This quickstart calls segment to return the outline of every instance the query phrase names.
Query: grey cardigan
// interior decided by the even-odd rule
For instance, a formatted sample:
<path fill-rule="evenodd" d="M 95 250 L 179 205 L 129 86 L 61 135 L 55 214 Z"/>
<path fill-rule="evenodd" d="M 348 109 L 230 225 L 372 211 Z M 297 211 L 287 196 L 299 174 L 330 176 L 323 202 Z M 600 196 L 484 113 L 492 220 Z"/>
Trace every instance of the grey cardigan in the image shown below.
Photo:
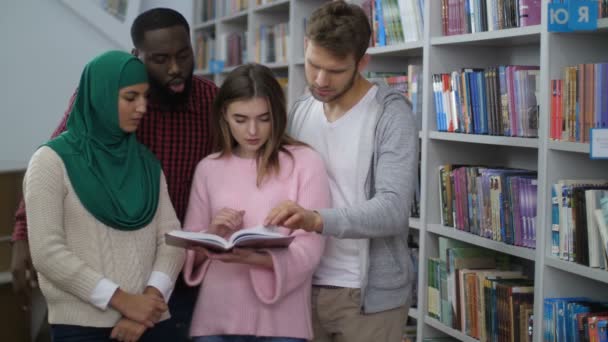
<path fill-rule="evenodd" d="M 362 272 L 361 286 L 361 310 L 365 313 L 379 312 L 403 306 L 410 301 L 413 282 L 413 267 L 408 252 L 407 239 L 409 227 L 409 211 L 417 175 L 418 152 L 417 154 L 418 134 L 411 106 L 403 95 L 384 86 L 379 86 L 375 99 L 376 113 L 369 113 L 376 116 L 371 164 L 369 170 L 365 179 L 366 201 L 359 205 L 346 208 L 335 208 L 318 210 L 324 222 L 323 234 L 340 238 L 360 239 L 362 249 L 360 264 Z M 297 138 L 310 113 L 314 98 L 308 94 L 299 99 L 290 110 L 288 130 L 293 137 Z M 369 160 L 360 159 L 356 162 L 368 164 Z"/>

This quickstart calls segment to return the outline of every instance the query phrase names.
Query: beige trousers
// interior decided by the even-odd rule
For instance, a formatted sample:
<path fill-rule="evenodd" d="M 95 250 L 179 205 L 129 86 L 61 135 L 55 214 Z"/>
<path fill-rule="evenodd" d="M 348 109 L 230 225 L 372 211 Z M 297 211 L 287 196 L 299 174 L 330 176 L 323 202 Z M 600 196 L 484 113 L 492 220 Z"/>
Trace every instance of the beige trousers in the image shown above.
<path fill-rule="evenodd" d="M 403 328 L 406 322 L 409 305 L 394 309 L 372 314 L 361 314 L 360 309 L 361 289 L 341 288 L 328 288 L 313 286 L 312 293 L 312 307 L 314 338 L 313 342 L 402 342 Z"/>

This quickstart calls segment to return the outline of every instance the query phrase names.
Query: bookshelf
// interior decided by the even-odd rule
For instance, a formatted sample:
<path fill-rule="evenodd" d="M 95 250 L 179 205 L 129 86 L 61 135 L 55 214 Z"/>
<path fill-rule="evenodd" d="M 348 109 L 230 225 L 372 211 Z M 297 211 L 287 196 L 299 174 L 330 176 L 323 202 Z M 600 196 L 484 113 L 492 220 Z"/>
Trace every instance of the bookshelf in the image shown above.
<path fill-rule="evenodd" d="M 448 36 L 442 35 L 441 0 L 425 0 L 423 13 L 424 19 L 423 40 L 380 47 L 369 47 L 368 52 L 372 57 L 369 69 L 373 71 L 405 71 L 409 64 L 422 64 L 422 114 L 420 118 L 421 186 L 420 218 L 410 220 L 410 231 L 419 238 L 418 307 L 410 309 L 409 316 L 416 319 L 419 342 L 428 337 L 448 337 L 461 341 L 478 341 L 473 338 L 444 324 L 428 315 L 427 290 L 428 257 L 438 257 L 438 239 L 444 237 L 512 256 L 530 270 L 534 279 L 534 341 L 543 341 L 543 298 L 583 295 L 608 301 L 608 271 L 591 268 L 551 256 L 551 185 L 560 179 L 577 178 L 606 178 L 607 160 L 590 160 L 588 143 L 552 141 L 549 137 L 551 92 L 549 80 L 562 78 L 563 68 L 573 64 L 608 62 L 608 18 L 598 20 L 598 30 L 590 32 L 552 33 L 547 30 L 547 7 L 550 0 L 542 0 L 541 25 Z M 540 65 L 539 124 L 537 138 L 528 138 L 438 132 L 431 75 L 469 67 L 485 68 L 497 65 Z M 450 163 L 495 166 L 532 170 L 538 173 L 538 185 L 536 228 L 536 249 L 515 246 L 492 240 L 442 225 L 441 218 L 438 171 L 439 166 Z M 304 19 L 325 0 L 277 0 L 257 7 L 255 0 L 250 0 L 248 10 L 222 18 L 217 18 L 204 22 L 196 21 L 196 4 L 204 0 L 194 0 L 195 6 L 193 31 L 213 31 L 216 37 L 236 29 L 247 31 L 247 52 L 254 51 L 253 33 L 259 25 L 289 22 L 288 62 L 268 65 L 281 77 L 288 77 L 288 103 L 292 104 L 305 90 L 303 49 Z M 207 69 L 195 71 L 221 84 L 228 67 L 221 73 L 211 74 Z"/>
<path fill-rule="evenodd" d="M 197 34 L 205 33 L 214 37 L 214 42 L 209 48 L 214 49 L 211 54 L 216 59 L 224 59 L 226 46 L 224 40 L 227 35 L 233 33 L 243 33 L 246 42 L 245 47 L 246 53 L 245 62 L 254 61 L 259 62 L 258 55 L 260 47 L 256 45 L 256 36 L 259 32 L 261 26 L 268 26 L 286 23 L 286 30 L 289 36 L 284 40 L 286 53 L 286 59 L 264 64 L 271 68 L 277 77 L 287 79 L 287 100 L 290 105 L 304 92 L 305 88 L 303 51 L 304 25 L 305 19 L 315 9 L 328 0 L 285 0 L 263 1 L 251 0 L 240 1 L 247 4 L 246 9 L 232 13 L 229 9 L 220 6 L 230 6 L 230 2 L 224 2 L 216 1 L 214 5 L 219 6 L 217 11 L 226 15 L 202 21 L 200 13 L 207 0 L 194 0 L 194 15 L 192 29 L 192 34 L 195 52 L 196 54 L 196 40 Z M 207 64 L 202 67 L 195 67 L 195 74 L 205 77 L 220 85 L 223 81 L 226 75 L 237 66 L 225 65 L 221 71 L 213 73 Z"/>

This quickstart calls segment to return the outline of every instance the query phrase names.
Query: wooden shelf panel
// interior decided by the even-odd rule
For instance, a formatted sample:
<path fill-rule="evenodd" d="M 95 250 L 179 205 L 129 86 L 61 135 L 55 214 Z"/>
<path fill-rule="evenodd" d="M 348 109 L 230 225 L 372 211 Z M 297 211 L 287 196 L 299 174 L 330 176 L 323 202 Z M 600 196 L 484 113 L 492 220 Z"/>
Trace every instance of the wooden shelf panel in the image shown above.
<path fill-rule="evenodd" d="M 477 246 L 493 250 L 502 253 L 529 260 L 535 260 L 536 250 L 518 246 L 515 246 L 485 238 L 477 235 L 461 231 L 454 228 L 443 226 L 439 224 L 429 224 L 427 227 L 427 231 L 442 236 L 465 242 Z"/>
<path fill-rule="evenodd" d="M 444 333 L 445 334 L 455 338 L 460 341 L 469 342 L 479 342 L 479 340 L 473 338 L 459 331 L 447 326 L 441 322 L 435 319 L 425 315 L 424 322 L 430 326 Z"/>
<path fill-rule="evenodd" d="M 215 19 L 200 23 L 196 24 L 191 27 L 195 30 L 210 30 L 215 28 L 215 24 L 217 23 L 217 20 Z"/>
<path fill-rule="evenodd" d="M 419 230 L 421 229 L 421 222 L 420 218 L 410 217 L 409 220 L 409 227 L 414 229 Z"/>
<path fill-rule="evenodd" d="M 541 25 L 535 25 L 533 26 L 523 27 L 467 34 L 448 36 L 435 37 L 431 38 L 431 45 L 435 46 L 444 45 L 469 45 L 492 46 L 498 46 L 502 47 L 535 44 L 540 44 L 541 29 Z"/>
<path fill-rule="evenodd" d="M 429 133 L 429 139 L 460 142 L 469 143 L 484 144 L 506 146 L 530 148 L 538 148 L 539 143 L 538 138 L 507 137 L 503 136 L 496 136 L 472 134 L 454 133 L 433 131 Z"/>
<path fill-rule="evenodd" d="M 417 308 L 410 308 L 408 314 L 408 316 L 417 320 L 418 320 L 420 316 Z"/>
<path fill-rule="evenodd" d="M 545 261 L 546 265 L 560 270 L 566 272 L 578 275 L 582 277 L 592 279 L 604 283 L 608 284 L 608 271 L 602 269 L 596 268 L 592 268 L 572 262 L 566 261 L 556 258 L 552 256 L 546 256 Z"/>
<path fill-rule="evenodd" d="M 422 40 L 421 41 L 413 42 L 402 43 L 393 45 L 378 47 L 371 47 L 367 49 L 367 53 L 373 56 L 422 56 L 423 44 Z"/>
<path fill-rule="evenodd" d="M 566 142 L 560 141 L 550 141 L 548 145 L 549 149 L 554 150 L 572 152 L 590 154 L 590 144 L 588 143 Z"/>
<path fill-rule="evenodd" d="M 256 6 L 254 7 L 253 12 L 256 13 L 262 13 L 280 11 L 287 11 L 289 10 L 290 0 L 276 0 L 272 2 L 267 4 Z"/>

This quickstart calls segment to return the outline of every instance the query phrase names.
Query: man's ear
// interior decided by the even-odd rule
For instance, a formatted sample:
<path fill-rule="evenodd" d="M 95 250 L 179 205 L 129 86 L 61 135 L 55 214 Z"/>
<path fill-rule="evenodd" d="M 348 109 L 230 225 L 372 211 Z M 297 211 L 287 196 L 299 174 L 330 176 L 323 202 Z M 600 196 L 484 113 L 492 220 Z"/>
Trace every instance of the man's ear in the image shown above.
<path fill-rule="evenodd" d="M 371 60 L 371 55 L 370 55 L 366 53 L 360 60 L 358 63 L 357 68 L 357 69 L 359 72 L 363 72 L 368 65 Z"/>

